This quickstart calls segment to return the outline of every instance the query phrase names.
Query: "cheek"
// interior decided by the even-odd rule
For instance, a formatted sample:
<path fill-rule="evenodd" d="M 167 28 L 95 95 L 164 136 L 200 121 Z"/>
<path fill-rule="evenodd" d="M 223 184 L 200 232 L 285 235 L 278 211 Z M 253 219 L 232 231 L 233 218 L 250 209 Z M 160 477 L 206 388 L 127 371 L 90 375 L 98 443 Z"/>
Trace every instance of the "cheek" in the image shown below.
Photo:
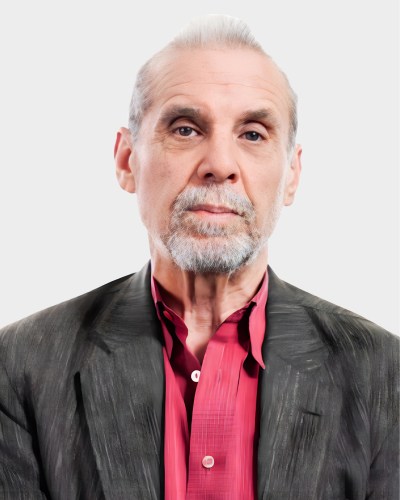
<path fill-rule="evenodd" d="M 270 221 L 275 220 L 280 211 L 283 201 L 285 178 L 281 169 L 270 169 L 258 177 L 258 180 L 255 176 L 252 183 L 253 193 L 250 189 L 249 196 L 255 207 L 257 219 L 257 224 L 260 228 L 266 226 L 269 230 L 272 222 Z M 254 187 L 258 188 L 254 191 Z"/>
<path fill-rule="evenodd" d="M 246 177 L 242 176 L 245 184 L 245 188 L 251 201 L 259 206 L 264 208 L 272 203 L 282 188 L 282 184 L 284 184 L 285 170 L 283 165 L 274 162 L 271 164 L 265 164 L 257 165 L 255 169 L 250 173 Z"/>
<path fill-rule="evenodd" d="M 141 171 L 140 180 L 137 192 L 137 197 L 139 209 L 142 221 L 149 231 L 159 232 L 165 230 L 169 223 L 169 216 L 172 204 L 180 191 L 184 189 L 176 175 L 174 175 L 174 169 L 168 163 L 161 161 L 152 161 L 151 163 L 144 165 Z"/>
<path fill-rule="evenodd" d="M 166 213 L 168 209 L 168 201 L 166 198 L 165 188 L 164 186 L 165 182 L 160 182 L 160 178 L 148 181 L 147 183 L 143 178 L 140 188 L 137 193 L 138 206 L 142 220 L 147 229 L 150 229 L 158 226 L 161 221 L 162 215 Z"/>

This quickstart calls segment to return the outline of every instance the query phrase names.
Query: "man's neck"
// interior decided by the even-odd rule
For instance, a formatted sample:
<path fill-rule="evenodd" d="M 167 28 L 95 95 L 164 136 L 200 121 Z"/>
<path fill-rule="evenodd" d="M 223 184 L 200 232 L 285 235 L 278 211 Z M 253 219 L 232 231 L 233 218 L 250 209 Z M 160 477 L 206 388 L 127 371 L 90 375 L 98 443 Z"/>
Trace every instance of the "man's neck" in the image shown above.
<path fill-rule="evenodd" d="M 230 274 L 197 274 L 179 269 L 170 259 L 154 254 L 152 256 L 152 272 L 159 285 L 164 302 L 183 319 L 188 329 L 188 337 L 186 342 L 190 350 L 201 358 L 208 342 L 219 326 L 228 316 L 245 305 L 256 293 L 267 268 L 267 249 L 264 249 L 253 261 L 234 273 Z"/>

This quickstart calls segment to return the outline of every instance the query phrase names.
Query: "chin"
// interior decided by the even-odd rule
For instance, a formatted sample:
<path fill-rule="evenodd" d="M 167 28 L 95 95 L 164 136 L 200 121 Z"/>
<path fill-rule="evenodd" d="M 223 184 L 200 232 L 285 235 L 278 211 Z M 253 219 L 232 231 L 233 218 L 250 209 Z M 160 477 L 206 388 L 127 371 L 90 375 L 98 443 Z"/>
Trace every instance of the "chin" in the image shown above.
<path fill-rule="evenodd" d="M 216 237 L 200 238 L 191 236 L 174 234 L 168 240 L 166 246 L 173 261 L 180 269 L 198 274 L 231 274 L 238 271 L 256 259 L 264 245 L 262 239 L 255 239 L 248 235 L 239 234 L 231 236 L 227 238 Z"/>

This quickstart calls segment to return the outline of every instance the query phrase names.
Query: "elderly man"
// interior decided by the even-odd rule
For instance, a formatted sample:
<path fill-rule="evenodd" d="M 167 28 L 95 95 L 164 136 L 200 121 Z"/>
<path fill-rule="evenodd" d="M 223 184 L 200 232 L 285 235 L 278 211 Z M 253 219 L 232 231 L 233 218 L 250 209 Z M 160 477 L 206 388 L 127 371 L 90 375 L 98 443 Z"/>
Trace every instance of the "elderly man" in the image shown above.
<path fill-rule="evenodd" d="M 139 272 L 13 324 L 1 332 L 0 436 L 1 440 L 0 497 L 8 499 L 229 499 L 353 500 L 398 498 L 398 339 L 365 319 L 282 282 L 268 266 L 267 243 L 283 205 L 291 205 L 299 182 L 301 149 L 296 143 L 296 98 L 284 74 L 258 44 L 241 21 L 219 16 L 197 21 L 142 67 L 133 93 L 129 129 L 119 129 L 115 147 L 116 172 L 121 188 L 137 195 L 141 216 L 148 232 L 152 262 Z"/>

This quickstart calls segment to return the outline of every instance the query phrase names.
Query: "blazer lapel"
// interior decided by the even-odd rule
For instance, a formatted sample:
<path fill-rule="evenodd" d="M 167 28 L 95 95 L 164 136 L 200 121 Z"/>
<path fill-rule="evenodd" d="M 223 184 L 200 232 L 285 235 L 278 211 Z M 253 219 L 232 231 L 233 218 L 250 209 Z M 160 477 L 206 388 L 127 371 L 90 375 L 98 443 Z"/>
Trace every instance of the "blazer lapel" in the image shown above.
<path fill-rule="evenodd" d="M 162 498 L 163 480 L 163 449 L 162 445 L 163 423 L 164 373 L 161 334 L 150 292 L 150 265 L 139 273 L 128 279 L 112 299 L 90 332 L 88 340 L 91 344 L 91 354 L 79 373 L 84 411 L 86 417 L 95 459 L 106 500 L 128 498 L 153 499 Z"/>
<path fill-rule="evenodd" d="M 269 293 L 267 307 L 267 327 L 266 338 L 263 345 L 263 358 L 267 367 L 260 377 L 260 431 L 258 451 L 258 499 L 289 499 L 318 498 L 316 477 L 320 475 L 323 460 L 336 419 L 332 401 L 341 398 L 324 367 L 328 352 L 321 340 L 304 306 L 296 297 L 296 289 L 278 279 L 269 268 Z"/>

